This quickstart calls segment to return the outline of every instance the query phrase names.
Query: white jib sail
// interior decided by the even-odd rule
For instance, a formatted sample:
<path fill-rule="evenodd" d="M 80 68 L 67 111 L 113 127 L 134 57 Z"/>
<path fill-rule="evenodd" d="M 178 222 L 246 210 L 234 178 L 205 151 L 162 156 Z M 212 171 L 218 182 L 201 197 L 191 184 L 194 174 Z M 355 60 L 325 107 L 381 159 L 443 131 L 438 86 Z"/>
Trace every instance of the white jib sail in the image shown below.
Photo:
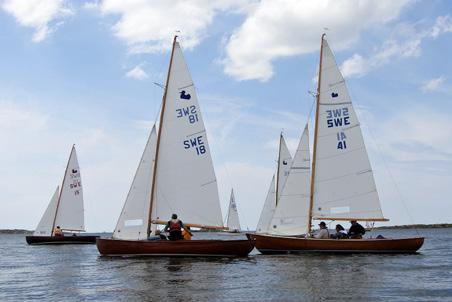
<path fill-rule="evenodd" d="M 39 223 L 36 229 L 33 234 L 33 236 L 51 236 L 52 234 L 52 229 L 55 216 L 56 212 L 56 210 L 59 194 L 59 186 L 57 186 L 57 187 Z"/>
<path fill-rule="evenodd" d="M 157 137 L 155 124 L 154 125 L 149 136 L 134 178 L 128 194 L 120 216 L 113 234 L 113 238 L 117 239 L 132 240 L 142 240 L 147 239 L 147 231 L 149 216 L 150 199 L 151 193 Z"/>
<path fill-rule="evenodd" d="M 55 226 L 60 226 L 62 230 L 85 231 L 84 218 L 83 190 L 82 186 L 80 170 L 77 158 L 75 147 L 73 146 L 63 181 L 55 222 Z"/>
<path fill-rule="evenodd" d="M 302 135 L 296 152 L 283 190 L 271 221 L 268 233 L 278 235 L 298 235 L 308 233 L 309 210 L 310 169 L 310 161 L 309 140 L 308 129 L 307 124 Z"/>
<path fill-rule="evenodd" d="M 276 206 L 276 202 L 275 179 L 275 175 L 273 175 L 272 179 L 263 208 L 261 212 L 259 220 L 256 228 L 256 232 L 259 233 L 267 233 Z"/>
<path fill-rule="evenodd" d="M 277 197 L 279 201 L 279 199 L 283 190 L 287 178 L 289 174 L 290 169 L 292 162 L 292 157 L 288 148 L 287 147 L 285 140 L 282 134 L 281 133 L 280 140 L 280 148 L 278 164 L 278 179 L 277 183 L 278 187 L 277 189 L 278 195 Z"/>
<path fill-rule="evenodd" d="M 324 39 L 321 71 L 318 122 L 317 153 L 314 189 L 313 218 L 318 219 L 326 218 L 337 219 L 349 219 L 349 218 L 370 220 L 383 218 L 372 170 L 368 157 L 358 119 L 352 104 L 344 79 L 338 68 L 332 52 Z"/>
<path fill-rule="evenodd" d="M 184 59 L 179 43 L 175 42 L 174 51 L 168 84 L 165 109 L 163 118 L 160 122 L 161 129 L 155 180 L 156 185 L 154 199 L 155 210 L 152 211 L 152 219 L 163 220 L 169 220 L 172 213 L 176 213 L 183 222 L 189 224 L 199 224 L 211 226 L 223 226 L 217 183 L 205 129 L 194 85 Z"/>
<path fill-rule="evenodd" d="M 230 203 L 229 202 L 228 216 L 226 226 L 228 227 L 229 231 L 239 231 L 241 230 L 240 225 L 237 207 L 233 190 L 231 190 Z"/>

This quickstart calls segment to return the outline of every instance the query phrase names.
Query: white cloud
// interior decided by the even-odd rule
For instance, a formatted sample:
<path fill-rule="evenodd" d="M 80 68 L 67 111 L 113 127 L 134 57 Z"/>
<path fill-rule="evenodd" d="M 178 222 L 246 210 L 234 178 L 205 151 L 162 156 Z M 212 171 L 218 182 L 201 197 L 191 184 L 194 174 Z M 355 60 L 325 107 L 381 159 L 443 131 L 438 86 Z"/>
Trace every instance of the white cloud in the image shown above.
<path fill-rule="evenodd" d="M 252 1 L 231 0 L 213 1 L 207 0 L 191 1 L 177 0 L 173 1 L 159 0 L 150 1 L 142 0 L 127 1 L 113 0 L 105 0 L 100 4 L 100 9 L 103 14 L 107 14 L 120 15 L 120 19 L 114 24 L 113 29 L 116 36 L 127 43 L 131 52 L 138 53 L 159 51 L 170 48 L 172 36 L 179 30 L 181 31 L 180 35 L 183 39 L 184 47 L 188 49 L 192 48 L 198 44 L 206 35 L 206 29 L 212 22 L 215 15 L 220 11 L 229 10 L 233 12 L 240 12 L 246 9 Z"/>
<path fill-rule="evenodd" d="M 147 73 L 142 69 L 140 65 L 138 65 L 136 66 L 127 72 L 125 76 L 129 78 L 131 78 L 139 80 L 143 80 L 148 78 L 149 77 Z"/>
<path fill-rule="evenodd" d="M 61 25 L 61 21 L 57 22 L 56 21 L 61 19 L 66 16 L 73 14 L 73 12 L 65 0 L 7 0 L 2 3 L 2 8 L 7 12 L 15 17 L 17 22 L 23 26 L 35 28 L 35 32 L 32 39 L 35 42 L 40 42 L 46 39 L 51 33 L 55 31 L 58 26 Z"/>
<path fill-rule="evenodd" d="M 330 1 L 264 0 L 251 11 L 242 25 L 234 33 L 230 38 L 226 47 L 226 56 L 223 61 L 225 73 L 240 80 L 257 79 L 263 81 L 268 80 L 273 74 L 272 61 L 279 58 L 319 51 L 320 43 L 320 36 L 325 27 L 329 28 L 328 33 L 330 33 L 336 49 L 343 49 L 349 47 L 359 36 L 361 31 L 372 26 L 383 24 L 395 19 L 409 1 Z"/>
<path fill-rule="evenodd" d="M 435 91 L 439 90 L 439 89 L 446 79 L 444 76 L 439 76 L 441 77 L 431 79 L 427 81 L 425 81 L 421 87 L 421 90 L 424 92 Z"/>
<path fill-rule="evenodd" d="M 368 57 L 364 57 L 356 53 L 351 57 L 343 62 L 340 69 L 345 77 L 359 77 L 363 76 L 372 70 L 388 63 L 395 58 L 402 58 L 419 57 L 422 51 L 421 48 L 422 43 L 428 38 L 435 39 L 442 34 L 448 33 L 452 32 L 452 17 L 448 16 L 439 16 L 432 27 L 422 30 L 418 29 L 416 24 L 412 25 L 402 24 L 394 30 L 393 37 L 385 41 L 382 46 L 378 50 Z"/>

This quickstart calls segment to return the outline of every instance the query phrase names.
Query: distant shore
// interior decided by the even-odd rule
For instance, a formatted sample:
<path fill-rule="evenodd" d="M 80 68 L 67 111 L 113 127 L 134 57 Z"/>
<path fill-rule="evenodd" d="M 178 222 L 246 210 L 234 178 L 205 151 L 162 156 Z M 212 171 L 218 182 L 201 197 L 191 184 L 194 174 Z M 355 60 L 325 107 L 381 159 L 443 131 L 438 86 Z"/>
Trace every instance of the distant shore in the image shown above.
<path fill-rule="evenodd" d="M 384 226 L 376 227 L 373 229 L 422 229 L 441 228 L 450 228 L 452 227 L 452 223 L 441 223 L 437 224 L 418 224 L 406 225 L 388 226 Z"/>
<path fill-rule="evenodd" d="M 443 228 L 452 228 L 452 223 L 440 223 L 438 224 L 419 224 L 405 225 L 387 226 L 383 226 L 372 228 L 375 229 L 422 229 Z M 22 229 L 0 229 L 0 234 L 20 234 L 29 235 L 33 233 L 33 231 Z M 105 234 L 103 233 L 105 232 L 101 232 L 97 233 L 94 234 Z M 111 233 L 104 233 L 106 234 L 110 234 Z"/>

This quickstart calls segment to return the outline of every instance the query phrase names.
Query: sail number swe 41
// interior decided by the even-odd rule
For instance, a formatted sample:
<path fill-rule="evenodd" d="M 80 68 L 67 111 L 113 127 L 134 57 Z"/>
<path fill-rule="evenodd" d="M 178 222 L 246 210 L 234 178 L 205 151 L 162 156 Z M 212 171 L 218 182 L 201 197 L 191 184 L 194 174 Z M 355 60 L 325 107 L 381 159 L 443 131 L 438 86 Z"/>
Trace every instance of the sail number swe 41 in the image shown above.
<path fill-rule="evenodd" d="M 329 128 L 345 126 L 350 125 L 349 115 L 349 111 L 347 107 L 331 110 L 326 110 L 327 115 L 326 117 L 327 127 Z M 344 132 L 342 131 L 341 131 L 337 133 L 337 149 L 342 149 L 342 150 L 347 148 L 346 136 Z"/>

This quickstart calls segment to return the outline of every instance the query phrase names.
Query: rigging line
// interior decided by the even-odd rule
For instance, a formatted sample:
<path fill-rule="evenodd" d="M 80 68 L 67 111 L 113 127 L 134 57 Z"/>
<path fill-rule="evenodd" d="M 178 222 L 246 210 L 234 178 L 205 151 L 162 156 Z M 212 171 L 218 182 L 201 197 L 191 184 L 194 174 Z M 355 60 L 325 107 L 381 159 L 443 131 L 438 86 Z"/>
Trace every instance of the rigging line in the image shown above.
<path fill-rule="evenodd" d="M 365 125 L 374 143 L 377 148 L 377 153 L 383 162 L 383 164 L 393 183 L 396 190 L 396 192 L 412 224 L 414 225 L 414 220 L 407 206 L 404 198 L 394 177 L 384 156 L 379 144 L 378 144 L 375 136 L 369 125 Z M 420 233 L 416 226 L 414 228 L 414 229 L 417 235 L 420 236 Z M 355 101 L 355 105 L 356 103 L 359 107 L 359 103 Z M 350 90 L 349 88 L 349 94 L 352 94 Z M 352 99 L 357 99 L 353 97 L 352 97 Z"/>

